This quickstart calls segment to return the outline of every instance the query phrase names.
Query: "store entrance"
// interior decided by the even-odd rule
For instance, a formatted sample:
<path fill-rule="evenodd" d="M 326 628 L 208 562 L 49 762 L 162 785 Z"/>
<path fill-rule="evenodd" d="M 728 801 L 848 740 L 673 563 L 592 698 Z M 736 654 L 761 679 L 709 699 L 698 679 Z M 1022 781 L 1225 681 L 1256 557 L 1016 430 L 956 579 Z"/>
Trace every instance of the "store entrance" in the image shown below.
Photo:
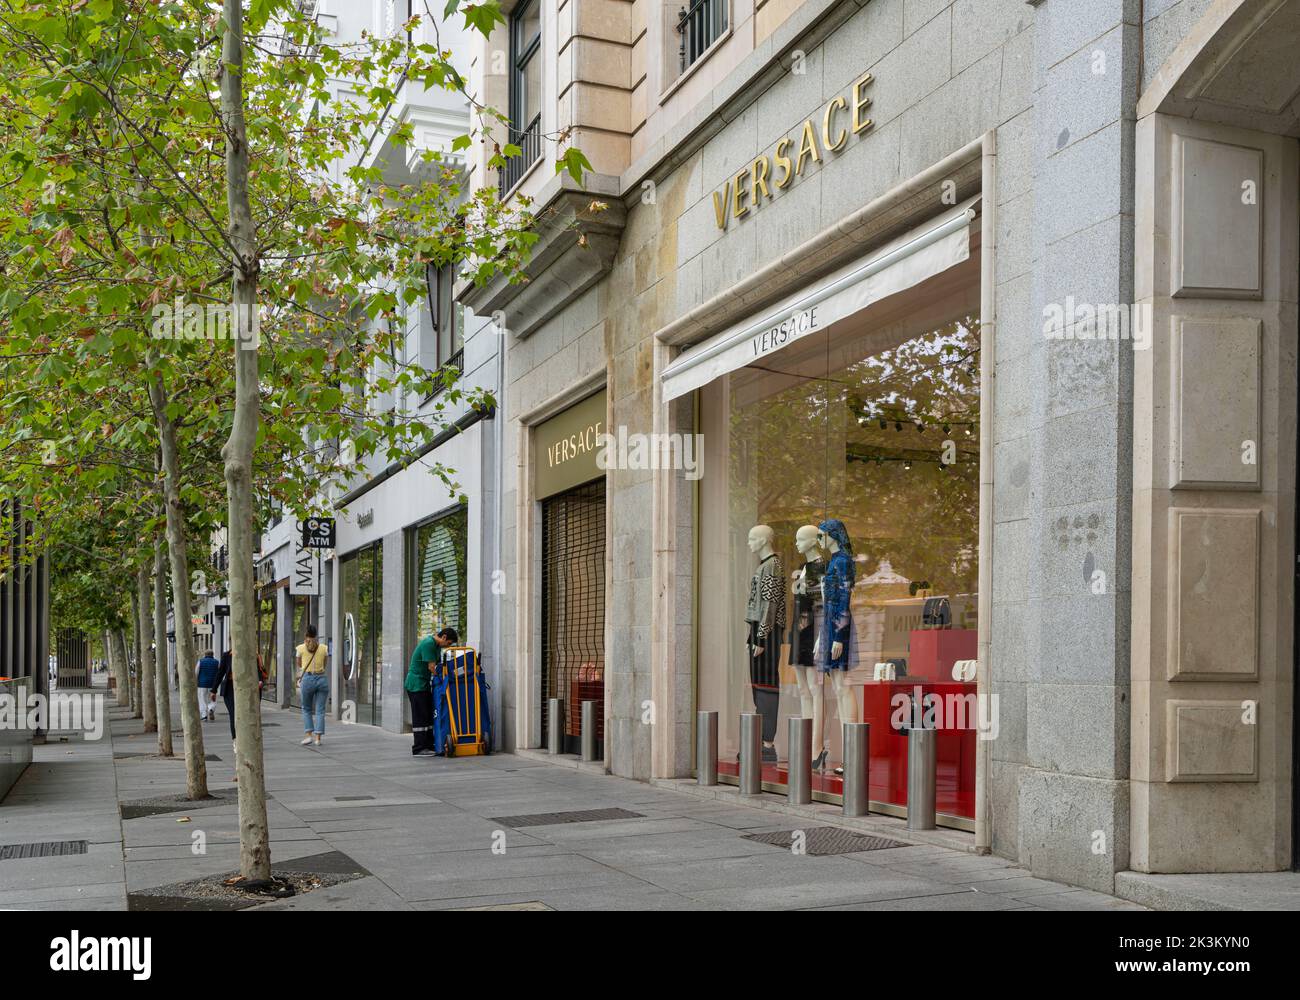
<path fill-rule="evenodd" d="M 542 592 L 543 614 L 542 673 L 542 744 L 548 746 L 553 723 L 546 708 L 550 698 L 560 698 L 564 703 L 562 753 L 581 752 L 581 702 L 592 699 L 598 703 L 596 741 L 598 755 L 603 744 L 606 514 L 604 478 L 546 499 L 542 505 Z"/>

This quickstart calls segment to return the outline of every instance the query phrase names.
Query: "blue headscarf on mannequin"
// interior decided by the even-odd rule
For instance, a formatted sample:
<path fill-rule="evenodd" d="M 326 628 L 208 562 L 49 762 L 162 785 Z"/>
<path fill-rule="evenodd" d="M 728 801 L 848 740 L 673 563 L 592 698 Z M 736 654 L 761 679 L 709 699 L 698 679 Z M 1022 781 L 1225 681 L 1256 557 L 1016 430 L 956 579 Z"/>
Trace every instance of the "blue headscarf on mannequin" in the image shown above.
<path fill-rule="evenodd" d="M 836 541 L 847 558 L 849 583 L 851 585 L 856 575 L 856 568 L 854 560 L 852 547 L 847 530 L 842 521 L 835 519 L 829 519 L 822 521 L 817 528 Z"/>

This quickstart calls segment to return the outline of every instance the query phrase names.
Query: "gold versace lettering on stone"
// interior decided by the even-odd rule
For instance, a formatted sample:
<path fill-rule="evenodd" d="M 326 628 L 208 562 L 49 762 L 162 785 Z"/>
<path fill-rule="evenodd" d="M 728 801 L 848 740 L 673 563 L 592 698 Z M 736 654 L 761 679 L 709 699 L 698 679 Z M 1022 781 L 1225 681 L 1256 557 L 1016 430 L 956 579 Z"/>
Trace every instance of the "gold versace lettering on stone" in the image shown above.
<path fill-rule="evenodd" d="M 845 148 L 851 135 L 858 135 L 871 129 L 873 122 L 862 114 L 873 102 L 864 92 L 874 80 L 872 74 L 868 73 L 853 82 L 850 99 L 838 94 L 822 108 L 819 129 L 814 116 L 805 119 L 798 128 L 797 151 L 792 159 L 790 151 L 797 141 L 789 135 L 782 136 L 776 143 L 773 155 L 762 154 L 726 181 L 722 189 L 712 192 L 717 227 L 725 230 L 729 218 L 740 219 L 774 197 L 773 187 L 778 193 L 790 186 L 796 177 L 801 176 L 808 162 L 821 163 L 825 153 L 837 152 Z M 849 125 L 841 124 L 837 116 L 845 111 L 850 115 Z"/>

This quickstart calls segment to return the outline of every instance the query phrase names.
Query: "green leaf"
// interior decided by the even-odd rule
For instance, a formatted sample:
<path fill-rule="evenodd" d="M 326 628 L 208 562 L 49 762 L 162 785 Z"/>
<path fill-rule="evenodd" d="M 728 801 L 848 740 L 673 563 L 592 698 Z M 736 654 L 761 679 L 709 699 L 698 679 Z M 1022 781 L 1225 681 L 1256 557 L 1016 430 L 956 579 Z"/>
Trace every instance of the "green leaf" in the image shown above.
<path fill-rule="evenodd" d="M 504 23 L 505 19 L 498 4 L 490 1 L 463 7 L 466 27 L 479 31 L 485 37 L 490 36 L 494 25 L 498 22 Z"/>
<path fill-rule="evenodd" d="M 577 184 L 583 184 L 584 174 L 592 169 L 590 162 L 585 155 L 577 147 L 570 147 L 557 159 L 556 168 L 557 173 L 567 171 Z"/>

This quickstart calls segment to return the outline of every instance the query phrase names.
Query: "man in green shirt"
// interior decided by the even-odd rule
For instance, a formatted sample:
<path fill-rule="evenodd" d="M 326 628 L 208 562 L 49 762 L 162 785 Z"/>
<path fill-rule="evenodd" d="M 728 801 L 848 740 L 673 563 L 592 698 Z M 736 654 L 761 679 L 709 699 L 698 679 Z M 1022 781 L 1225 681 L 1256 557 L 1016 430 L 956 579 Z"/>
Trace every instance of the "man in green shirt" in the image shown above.
<path fill-rule="evenodd" d="M 413 651 L 406 676 L 404 686 L 411 704 L 413 742 L 412 755 L 434 755 L 438 750 L 433 744 L 433 702 L 430 667 L 441 661 L 443 649 L 459 644 L 459 636 L 454 628 L 446 627 L 435 635 L 422 639 Z"/>

